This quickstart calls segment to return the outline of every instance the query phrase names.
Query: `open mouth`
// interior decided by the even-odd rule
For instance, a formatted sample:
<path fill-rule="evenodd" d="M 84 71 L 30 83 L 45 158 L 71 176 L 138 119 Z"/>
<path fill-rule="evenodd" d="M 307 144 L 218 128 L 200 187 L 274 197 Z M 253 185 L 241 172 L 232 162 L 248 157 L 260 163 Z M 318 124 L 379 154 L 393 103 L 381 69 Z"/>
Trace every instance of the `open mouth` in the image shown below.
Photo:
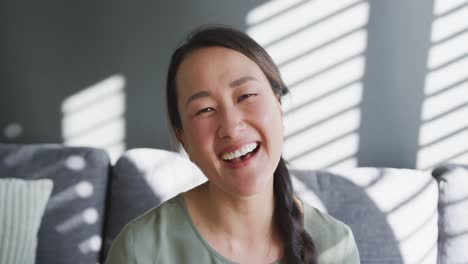
<path fill-rule="evenodd" d="M 260 144 L 259 142 L 256 142 L 248 144 L 240 149 L 233 152 L 226 153 L 221 156 L 222 160 L 229 163 L 235 163 L 244 161 L 248 159 L 256 154 L 260 148 Z"/>

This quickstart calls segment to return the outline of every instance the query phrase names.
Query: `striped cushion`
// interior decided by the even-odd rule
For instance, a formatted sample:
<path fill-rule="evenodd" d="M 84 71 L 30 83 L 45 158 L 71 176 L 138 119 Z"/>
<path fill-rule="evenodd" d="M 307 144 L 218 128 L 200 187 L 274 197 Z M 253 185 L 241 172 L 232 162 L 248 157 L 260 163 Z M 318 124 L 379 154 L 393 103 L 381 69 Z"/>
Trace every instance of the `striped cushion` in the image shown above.
<path fill-rule="evenodd" d="M 35 261 L 37 242 L 37 236 L 43 214 L 53 188 L 53 182 L 48 179 L 29 181 L 19 179 L 5 178 L 0 180 L 0 263 L 12 263 L 33 264 Z"/>

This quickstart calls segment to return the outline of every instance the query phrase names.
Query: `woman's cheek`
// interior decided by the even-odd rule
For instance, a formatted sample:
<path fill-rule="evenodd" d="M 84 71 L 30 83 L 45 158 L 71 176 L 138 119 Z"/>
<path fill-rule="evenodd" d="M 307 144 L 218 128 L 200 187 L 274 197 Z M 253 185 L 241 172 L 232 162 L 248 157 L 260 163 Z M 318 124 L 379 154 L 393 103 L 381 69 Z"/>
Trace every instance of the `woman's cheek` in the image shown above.
<path fill-rule="evenodd" d="M 208 118 L 204 118 L 203 117 L 199 118 L 194 118 L 191 123 L 191 133 L 193 138 L 198 141 L 198 143 L 204 144 L 203 140 L 204 141 L 208 140 L 213 132 L 213 125 Z"/>
<path fill-rule="evenodd" d="M 281 108 L 280 109 L 281 106 L 275 102 L 270 102 L 272 103 L 266 103 L 261 107 L 259 107 L 261 113 L 259 114 L 263 125 L 265 127 L 272 131 L 281 131 L 281 136 L 283 132 L 283 116 Z"/>
<path fill-rule="evenodd" d="M 264 119 L 269 120 L 274 116 L 272 114 L 276 112 L 276 108 L 275 110 L 271 105 L 266 102 L 262 100 L 259 100 L 255 103 L 249 104 L 247 107 L 247 111 L 250 116 L 254 116 L 261 117 Z"/>

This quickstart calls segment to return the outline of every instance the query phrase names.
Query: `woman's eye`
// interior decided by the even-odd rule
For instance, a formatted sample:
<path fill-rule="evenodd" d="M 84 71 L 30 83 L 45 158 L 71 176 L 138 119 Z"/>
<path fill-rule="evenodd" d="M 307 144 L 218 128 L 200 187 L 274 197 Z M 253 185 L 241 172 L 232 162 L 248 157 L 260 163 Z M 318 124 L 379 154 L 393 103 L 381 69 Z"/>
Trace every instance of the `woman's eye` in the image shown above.
<path fill-rule="evenodd" d="M 215 108 L 208 107 L 206 108 L 204 108 L 198 111 L 196 114 L 197 115 L 210 112 L 215 110 L 213 109 Z"/>
<path fill-rule="evenodd" d="M 248 98 L 251 97 L 257 96 L 257 94 L 246 94 L 239 96 L 238 101 L 239 102 Z"/>

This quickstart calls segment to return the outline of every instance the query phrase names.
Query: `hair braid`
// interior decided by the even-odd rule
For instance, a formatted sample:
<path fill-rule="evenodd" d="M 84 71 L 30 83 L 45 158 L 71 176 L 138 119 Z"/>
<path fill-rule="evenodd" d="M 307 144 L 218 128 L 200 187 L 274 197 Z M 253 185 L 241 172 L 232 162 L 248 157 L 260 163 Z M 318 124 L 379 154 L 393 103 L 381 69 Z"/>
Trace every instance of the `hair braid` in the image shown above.
<path fill-rule="evenodd" d="M 276 222 L 282 237 L 285 238 L 285 259 L 287 263 L 294 264 L 304 263 L 305 264 L 313 264 L 317 263 L 316 249 L 311 238 L 303 227 L 303 215 L 300 210 L 298 204 L 294 202 L 292 184 L 290 176 L 284 161 L 282 157 L 274 174 L 275 213 L 274 214 Z"/>

